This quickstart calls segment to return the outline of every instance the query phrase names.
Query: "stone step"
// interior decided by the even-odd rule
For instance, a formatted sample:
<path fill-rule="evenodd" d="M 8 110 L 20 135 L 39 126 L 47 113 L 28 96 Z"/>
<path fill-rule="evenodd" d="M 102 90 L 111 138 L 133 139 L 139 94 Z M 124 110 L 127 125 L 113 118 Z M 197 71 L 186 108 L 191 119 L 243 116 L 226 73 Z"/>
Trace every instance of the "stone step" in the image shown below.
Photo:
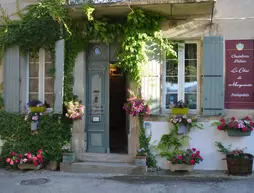
<path fill-rule="evenodd" d="M 134 156 L 131 156 L 127 154 L 121 154 L 103 153 L 86 153 L 81 155 L 81 161 L 88 162 L 94 162 L 92 161 L 100 162 L 104 162 L 121 163 L 130 163 L 134 164 L 135 163 L 135 159 Z"/>
<path fill-rule="evenodd" d="M 109 174 L 113 174 L 136 175 L 141 175 L 146 173 L 147 168 L 145 167 L 140 166 L 136 166 L 132 164 L 126 163 L 119 163 L 101 162 L 78 162 L 70 164 L 68 163 L 61 163 L 60 166 L 60 170 L 64 172 L 84 173 L 94 173 Z"/>

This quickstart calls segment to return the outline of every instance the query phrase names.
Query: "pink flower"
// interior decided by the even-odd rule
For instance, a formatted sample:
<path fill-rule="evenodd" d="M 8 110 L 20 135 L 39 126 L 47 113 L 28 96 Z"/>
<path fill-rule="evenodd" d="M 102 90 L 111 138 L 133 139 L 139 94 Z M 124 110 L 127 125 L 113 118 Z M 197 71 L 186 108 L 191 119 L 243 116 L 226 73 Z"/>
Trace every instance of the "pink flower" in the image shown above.
<path fill-rule="evenodd" d="M 182 160 L 182 155 L 180 155 L 176 157 L 178 158 L 176 159 Z"/>
<path fill-rule="evenodd" d="M 16 152 L 12 152 L 11 154 L 12 156 L 16 155 Z"/>
<path fill-rule="evenodd" d="M 196 155 L 199 155 L 200 153 L 200 151 L 196 151 Z"/>
<path fill-rule="evenodd" d="M 192 123 L 192 120 L 191 119 L 187 119 L 188 124 L 189 123 Z"/>
<path fill-rule="evenodd" d="M 10 162 L 10 165 L 13 165 L 14 163 L 12 159 Z"/>
<path fill-rule="evenodd" d="M 12 160 L 9 158 L 7 158 L 6 161 L 8 163 Z"/>
<path fill-rule="evenodd" d="M 194 160 L 190 160 L 190 164 L 193 165 L 195 165 L 195 161 Z"/>
<path fill-rule="evenodd" d="M 195 152 L 196 150 L 196 148 L 192 148 L 192 151 Z"/>

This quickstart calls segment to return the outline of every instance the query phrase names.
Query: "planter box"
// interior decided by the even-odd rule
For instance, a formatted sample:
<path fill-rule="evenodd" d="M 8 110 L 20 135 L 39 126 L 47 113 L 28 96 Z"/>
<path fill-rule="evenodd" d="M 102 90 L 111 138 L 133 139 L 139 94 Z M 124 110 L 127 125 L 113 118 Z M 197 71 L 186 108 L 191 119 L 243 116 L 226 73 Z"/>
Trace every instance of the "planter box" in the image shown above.
<path fill-rule="evenodd" d="M 187 130 L 186 126 L 180 124 L 179 126 L 178 124 L 178 132 L 177 130 L 178 134 L 183 134 L 187 133 Z"/>
<path fill-rule="evenodd" d="M 177 115 L 187 115 L 189 110 L 189 108 L 172 108 L 172 114 Z"/>
<path fill-rule="evenodd" d="M 229 158 L 228 155 L 226 159 L 227 163 L 228 173 L 230 175 L 241 176 L 250 175 L 252 174 L 253 160 L 253 155 L 249 154 L 244 154 L 249 158 L 245 159 L 235 159 Z"/>
<path fill-rule="evenodd" d="M 136 156 L 135 159 L 135 165 L 138 166 L 146 166 L 146 156 Z"/>
<path fill-rule="evenodd" d="M 238 137 L 243 136 L 250 136 L 251 135 L 251 131 L 246 132 L 242 132 L 239 128 L 239 130 L 227 130 L 228 137 L 229 136 L 236 136 L 234 137 L 240 136 Z"/>
<path fill-rule="evenodd" d="M 18 168 L 22 170 L 39 170 L 41 167 L 41 165 L 36 166 L 33 164 L 18 164 Z"/>
<path fill-rule="evenodd" d="M 45 112 L 46 108 L 45 106 L 40 106 L 42 107 L 30 107 L 30 111 L 34 113 L 40 113 Z"/>
<path fill-rule="evenodd" d="M 193 171 L 194 165 L 180 164 L 171 164 L 170 170 L 173 172 L 178 171 L 186 171 L 190 172 Z"/>
<path fill-rule="evenodd" d="M 72 153 L 62 153 L 62 162 L 65 163 L 71 163 L 75 162 L 75 153 L 74 152 Z"/>

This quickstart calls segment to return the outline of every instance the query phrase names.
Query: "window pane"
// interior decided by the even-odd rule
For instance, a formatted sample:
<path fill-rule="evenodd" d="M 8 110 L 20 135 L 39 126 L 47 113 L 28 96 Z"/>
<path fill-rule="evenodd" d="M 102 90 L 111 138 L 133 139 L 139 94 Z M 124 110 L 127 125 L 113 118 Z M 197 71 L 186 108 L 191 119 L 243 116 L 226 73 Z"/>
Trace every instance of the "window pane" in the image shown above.
<path fill-rule="evenodd" d="M 29 92 L 38 92 L 39 88 L 38 90 L 38 78 L 33 78 L 31 79 L 30 77 L 29 84 Z"/>
<path fill-rule="evenodd" d="M 185 77 L 185 81 L 184 88 L 185 92 L 197 92 L 197 81 L 196 77 Z"/>
<path fill-rule="evenodd" d="M 197 94 L 187 93 L 185 95 L 185 101 L 189 107 L 189 109 L 197 109 Z"/>
<path fill-rule="evenodd" d="M 166 109 L 169 109 L 170 107 L 170 105 L 173 101 L 173 103 L 177 101 L 178 97 L 179 96 L 175 93 L 170 94 L 172 93 L 168 94 L 166 94 Z"/>
<path fill-rule="evenodd" d="M 45 62 L 52 62 L 52 60 L 51 53 L 49 52 L 45 52 Z"/>
<path fill-rule="evenodd" d="M 177 59 L 178 57 L 178 43 L 174 43 L 173 46 L 173 48 L 171 52 L 169 51 L 166 56 L 167 59 Z"/>
<path fill-rule="evenodd" d="M 197 76 L 197 60 L 185 60 L 185 76 Z"/>
<path fill-rule="evenodd" d="M 178 74 L 178 60 L 168 60 L 166 63 L 166 76 L 177 76 Z"/>
<path fill-rule="evenodd" d="M 30 61 L 29 66 L 29 77 L 38 77 L 39 75 L 39 64 L 37 63 L 31 63 Z"/>
<path fill-rule="evenodd" d="M 53 92 L 53 79 L 52 78 L 49 78 L 45 79 L 45 92 Z"/>
<path fill-rule="evenodd" d="M 52 109 L 53 103 L 53 96 L 55 95 L 51 94 L 45 94 L 45 99 L 46 103 L 48 103 Z"/>
<path fill-rule="evenodd" d="M 53 64 L 51 63 L 45 63 L 45 77 L 52 77 L 52 75 L 50 71 L 52 70 Z"/>
<path fill-rule="evenodd" d="M 197 59 L 197 44 L 185 44 L 185 59 Z"/>
<path fill-rule="evenodd" d="M 29 101 L 34 100 L 38 100 L 38 93 L 36 94 L 29 94 Z"/>
<path fill-rule="evenodd" d="M 166 92 L 178 92 L 178 86 L 177 79 L 179 78 L 175 77 L 167 77 L 166 80 Z"/>

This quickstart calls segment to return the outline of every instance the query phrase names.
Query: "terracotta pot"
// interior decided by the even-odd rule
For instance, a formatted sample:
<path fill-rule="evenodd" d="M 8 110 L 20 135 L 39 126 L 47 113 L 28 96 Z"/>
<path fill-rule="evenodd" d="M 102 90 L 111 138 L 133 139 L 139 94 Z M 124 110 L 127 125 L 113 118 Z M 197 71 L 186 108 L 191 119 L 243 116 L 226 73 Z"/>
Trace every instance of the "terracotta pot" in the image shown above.
<path fill-rule="evenodd" d="M 56 171 L 58 168 L 58 162 L 56 161 L 49 161 L 49 163 L 46 168 L 47 169 L 52 171 Z"/>
<path fill-rule="evenodd" d="M 136 156 L 135 159 L 135 165 L 138 166 L 146 166 L 146 156 Z"/>

